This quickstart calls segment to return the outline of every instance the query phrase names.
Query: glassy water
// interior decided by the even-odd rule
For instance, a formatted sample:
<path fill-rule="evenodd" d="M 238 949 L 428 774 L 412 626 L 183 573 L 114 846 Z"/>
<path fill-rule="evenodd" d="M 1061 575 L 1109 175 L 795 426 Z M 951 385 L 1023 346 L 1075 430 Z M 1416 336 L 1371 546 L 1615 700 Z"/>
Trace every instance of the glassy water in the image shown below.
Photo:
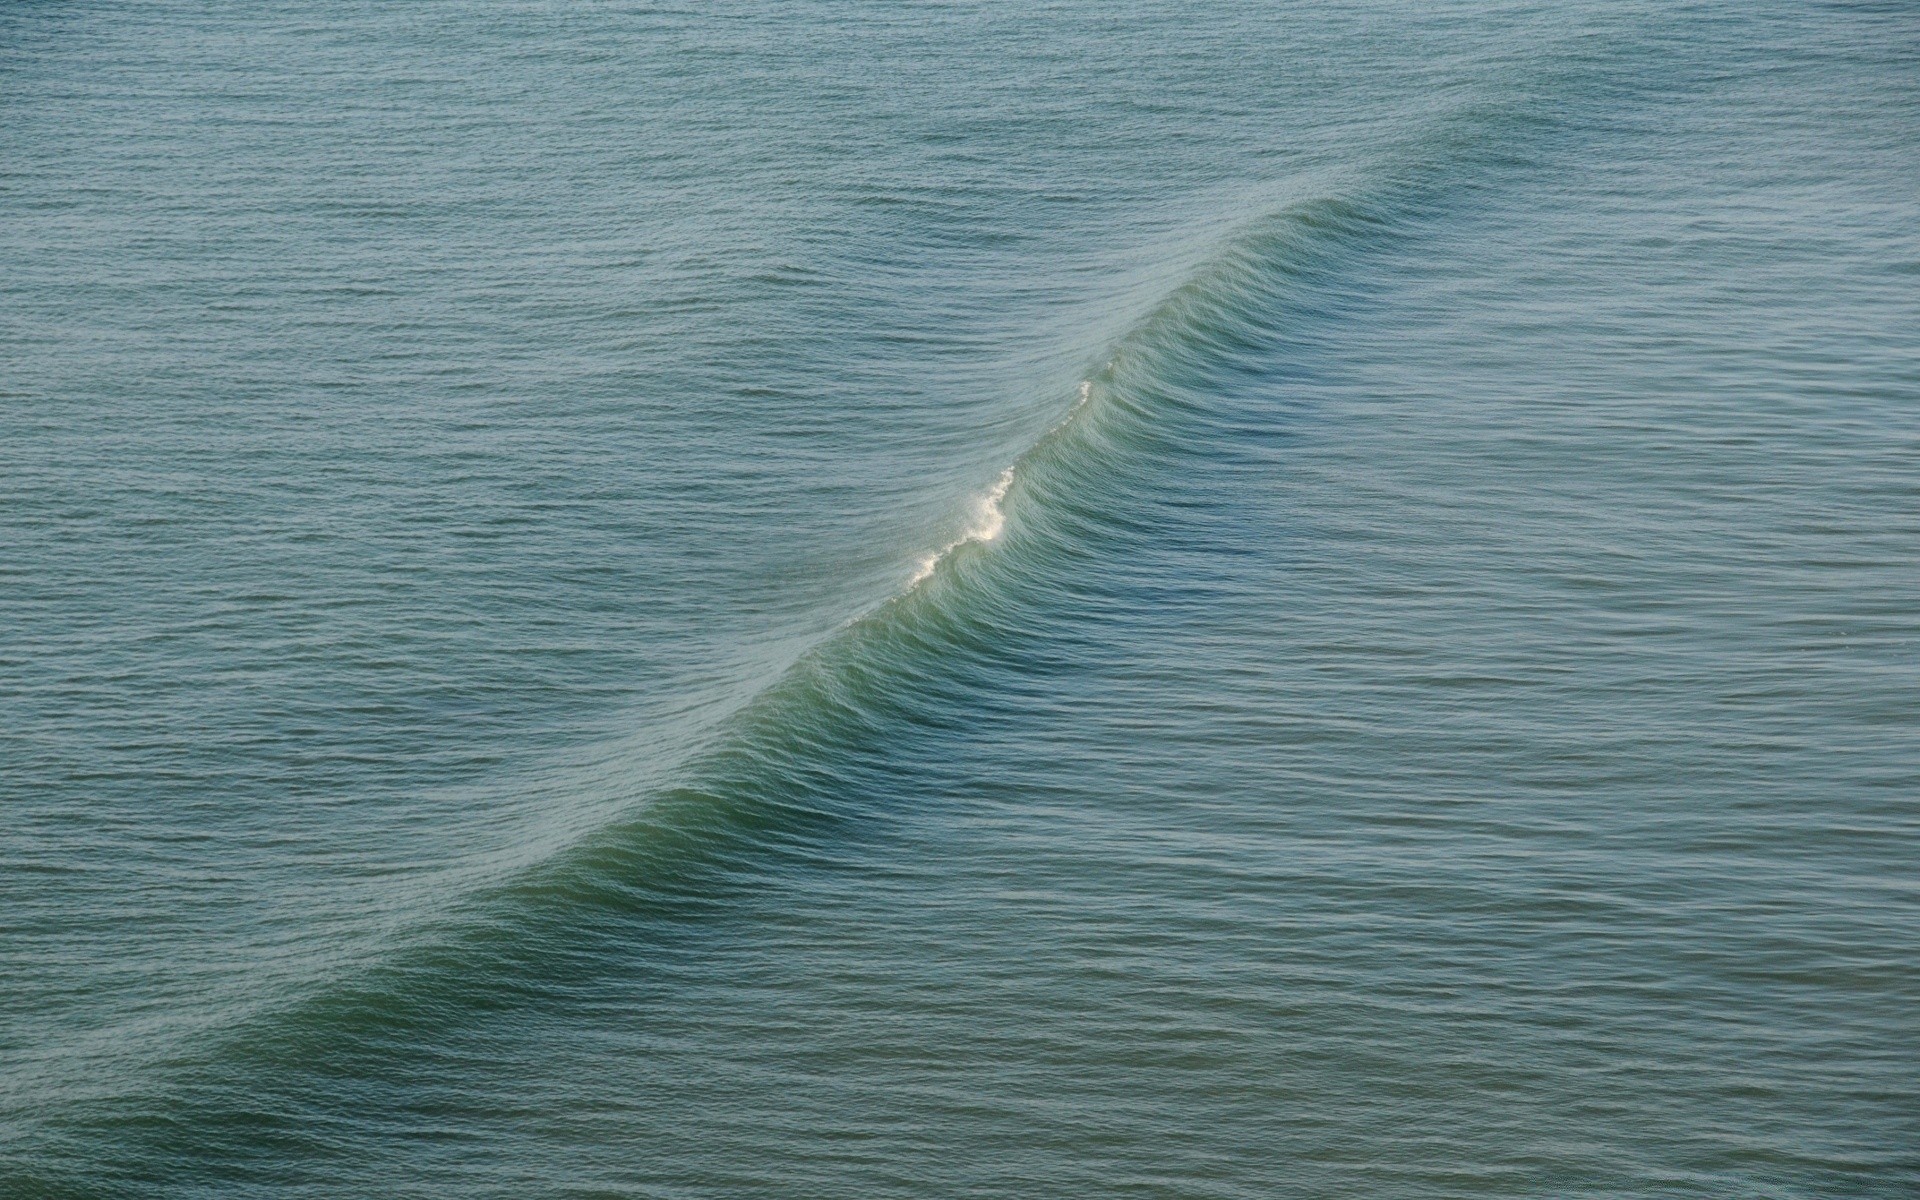
<path fill-rule="evenodd" d="M 1907 1196 L 1920 1186 L 1920 75 L 1920 20 L 1906 3 L 952 4 L 238 4 L 44 2 L 0 7 L 0 1194 L 26 1197 Z"/>

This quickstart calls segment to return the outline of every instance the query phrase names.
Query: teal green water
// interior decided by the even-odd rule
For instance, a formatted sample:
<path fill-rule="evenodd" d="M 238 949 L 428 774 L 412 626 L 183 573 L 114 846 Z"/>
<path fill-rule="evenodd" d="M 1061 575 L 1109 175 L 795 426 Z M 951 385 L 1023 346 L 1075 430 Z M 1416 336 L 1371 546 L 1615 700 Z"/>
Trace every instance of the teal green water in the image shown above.
<path fill-rule="evenodd" d="M 1920 1191 L 1920 24 L 1907 3 L 977 4 L 202 3 L 42 2 L 0 6 L 0 1186 L 4 1197 L 1901 1197 Z"/>

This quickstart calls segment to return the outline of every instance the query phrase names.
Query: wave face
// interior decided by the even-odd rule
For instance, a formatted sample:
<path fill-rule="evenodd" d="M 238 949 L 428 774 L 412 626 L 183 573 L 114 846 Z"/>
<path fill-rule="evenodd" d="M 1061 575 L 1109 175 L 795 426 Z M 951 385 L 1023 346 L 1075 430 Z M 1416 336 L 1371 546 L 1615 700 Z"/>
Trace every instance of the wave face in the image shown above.
<path fill-rule="evenodd" d="M 305 14 L 32 8 L 0 15 L 16 118 L 8 132 L 5 470 L 0 852 L 0 1193 L 28 1196 L 1292 1194 L 1896 1194 L 1913 1186 L 1911 832 L 1914 374 L 1913 34 L 1893 11 L 1704 4 L 1669 13 L 1598 5 L 1044 7 L 879 14 L 838 4 L 725 13 L 493 11 L 443 17 L 324 4 Z"/>

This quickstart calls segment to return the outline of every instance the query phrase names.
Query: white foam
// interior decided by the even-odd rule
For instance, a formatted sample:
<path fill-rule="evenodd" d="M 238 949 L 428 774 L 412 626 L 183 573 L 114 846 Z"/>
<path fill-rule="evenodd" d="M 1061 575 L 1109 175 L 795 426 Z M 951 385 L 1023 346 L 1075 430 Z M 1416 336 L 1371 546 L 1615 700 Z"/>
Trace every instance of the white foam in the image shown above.
<path fill-rule="evenodd" d="M 907 585 L 910 590 L 933 574 L 938 565 L 955 549 L 970 542 L 992 542 L 1003 530 L 1005 518 L 1001 505 L 1013 481 L 1016 467 L 1010 466 L 1003 471 L 988 492 L 977 500 L 973 521 L 962 535 L 922 559 Z M 1093 381 L 1089 379 L 1079 382 L 1076 402 L 1066 415 L 1049 430 L 1049 435 L 1067 425 L 1091 400 Z"/>
<path fill-rule="evenodd" d="M 986 542 L 997 538 L 1004 526 L 1004 515 L 1001 505 L 1014 477 L 1014 469 L 1010 467 L 1003 471 L 987 494 L 981 500 L 978 506 L 976 520 L 963 540 Z"/>
<path fill-rule="evenodd" d="M 1001 473 L 992 487 L 976 503 L 973 520 L 961 536 L 924 558 L 908 584 L 909 588 L 917 585 L 932 574 L 940 562 L 961 545 L 974 542 L 982 543 L 994 541 L 1004 529 L 1005 515 L 1001 505 L 1014 479 L 1014 467 L 1008 467 Z"/>

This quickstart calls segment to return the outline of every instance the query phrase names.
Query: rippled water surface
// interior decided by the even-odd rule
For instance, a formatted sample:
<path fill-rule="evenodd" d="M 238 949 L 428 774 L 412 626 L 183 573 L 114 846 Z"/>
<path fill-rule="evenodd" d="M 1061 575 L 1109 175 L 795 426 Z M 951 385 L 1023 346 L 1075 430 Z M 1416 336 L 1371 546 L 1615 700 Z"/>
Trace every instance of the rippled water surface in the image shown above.
<path fill-rule="evenodd" d="M 1920 20 L 1907 3 L 975 3 L 209 3 L 46 0 L 0 11 L 0 1196 L 1055 1197 L 1903 1196 L 1920 1185 Z"/>

